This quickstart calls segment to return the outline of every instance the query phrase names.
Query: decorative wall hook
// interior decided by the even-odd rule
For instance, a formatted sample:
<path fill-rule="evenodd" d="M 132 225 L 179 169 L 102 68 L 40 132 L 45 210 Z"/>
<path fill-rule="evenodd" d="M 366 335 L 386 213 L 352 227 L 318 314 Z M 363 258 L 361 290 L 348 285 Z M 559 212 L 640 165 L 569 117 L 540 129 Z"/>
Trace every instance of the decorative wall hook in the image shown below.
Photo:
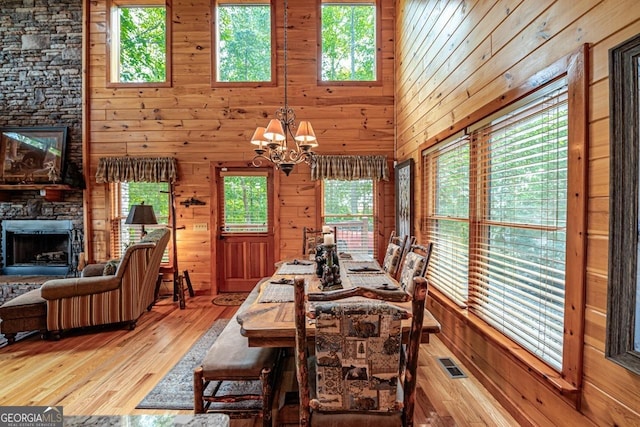
<path fill-rule="evenodd" d="M 195 198 L 196 197 L 192 197 L 188 199 L 180 202 L 180 204 L 186 206 L 186 207 L 190 207 L 192 205 L 206 205 L 206 202 L 200 200 Z"/>

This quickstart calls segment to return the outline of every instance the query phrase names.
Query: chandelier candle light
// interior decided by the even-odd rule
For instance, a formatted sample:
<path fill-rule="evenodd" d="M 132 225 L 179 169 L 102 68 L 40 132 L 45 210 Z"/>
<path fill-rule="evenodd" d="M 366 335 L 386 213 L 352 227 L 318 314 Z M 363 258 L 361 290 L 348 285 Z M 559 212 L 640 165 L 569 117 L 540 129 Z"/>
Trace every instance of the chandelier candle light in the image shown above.
<path fill-rule="evenodd" d="M 311 149 L 318 146 L 313 127 L 309 121 L 300 121 L 295 136 L 293 132 L 296 127 L 294 109 L 288 106 L 287 88 L 288 84 L 287 69 L 287 26 L 288 4 L 285 0 L 284 5 L 284 105 L 275 112 L 275 119 L 271 119 L 267 127 L 257 127 L 251 139 L 251 144 L 259 146 L 254 149 L 256 155 L 253 159 L 252 164 L 257 167 L 261 166 L 263 158 L 275 164 L 276 169 L 280 168 L 288 176 L 293 169 L 295 165 L 303 162 L 312 165 L 315 161 L 315 155 Z"/>

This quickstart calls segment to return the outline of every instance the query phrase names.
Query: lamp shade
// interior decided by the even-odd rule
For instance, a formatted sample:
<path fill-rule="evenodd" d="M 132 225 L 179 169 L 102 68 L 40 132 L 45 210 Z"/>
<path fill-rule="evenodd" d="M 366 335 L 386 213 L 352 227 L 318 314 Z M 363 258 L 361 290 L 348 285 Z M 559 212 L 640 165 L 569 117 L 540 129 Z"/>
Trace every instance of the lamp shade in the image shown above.
<path fill-rule="evenodd" d="M 251 143 L 255 145 L 261 146 L 266 143 L 269 142 L 264 136 L 265 130 L 267 130 L 263 127 L 257 127 L 251 139 Z"/>
<path fill-rule="evenodd" d="M 300 121 L 295 137 L 295 140 L 301 144 L 299 145 L 313 146 L 317 146 L 316 137 L 312 126 L 309 121 Z"/>
<path fill-rule="evenodd" d="M 271 119 L 264 133 L 264 137 L 271 141 L 269 142 L 279 143 L 286 139 L 284 131 L 283 126 L 280 120 L 276 119 Z"/>
<path fill-rule="evenodd" d="M 127 224 L 157 224 L 157 220 L 151 205 L 146 205 L 143 203 L 139 205 L 133 205 L 131 209 L 125 222 Z"/>

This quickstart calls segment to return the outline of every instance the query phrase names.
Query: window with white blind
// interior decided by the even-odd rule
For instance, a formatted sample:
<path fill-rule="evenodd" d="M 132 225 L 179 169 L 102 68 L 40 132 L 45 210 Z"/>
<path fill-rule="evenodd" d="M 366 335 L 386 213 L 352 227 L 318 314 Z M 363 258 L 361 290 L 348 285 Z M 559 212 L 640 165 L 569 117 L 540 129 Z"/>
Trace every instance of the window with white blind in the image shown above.
<path fill-rule="evenodd" d="M 426 153 L 424 158 L 425 182 L 426 187 L 423 194 L 429 194 L 426 219 L 430 242 L 434 242 L 429 267 L 429 277 L 438 284 L 441 290 L 459 305 L 466 306 L 468 294 L 467 282 L 469 255 L 469 156 L 470 149 L 468 137 L 455 135 L 436 148 Z"/>
<path fill-rule="evenodd" d="M 169 183 L 163 182 L 122 182 L 111 184 L 111 251 L 113 258 L 119 258 L 130 244 L 137 242 L 141 239 L 142 228 L 140 225 L 126 224 L 125 222 L 132 206 L 142 204 L 153 206 L 154 211 L 158 225 L 145 225 L 146 231 L 158 227 L 169 227 L 170 198 L 169 191 Z M 169 261 L 169 252 L 167 248 L 163 257 L 163 264 Z"/>
<path fill-rule="evenodd" d="M 322 217 L 323 223 L 336 228 L 336 242 L 338 251 L 362 255 L 372 258 L 374 257 L 374 184 L 372 179 L 350 180 L 336 180 L 324 179 L 323 184 L 323 194 Z"/>
<path fill-rule="evenodd" d="M 566 79 L 562 79 L 465 130 L 464 135 L 449 140 L 424 153 L 425 193 L 429 195 L 425 208 L 428 236 L 435 244 L 428 273 L 431 283 L 461 306 L 467 305 L 473 313 L 557 370 L 562 370 L 565 291 L 568 152 L 568 108 Z"/>

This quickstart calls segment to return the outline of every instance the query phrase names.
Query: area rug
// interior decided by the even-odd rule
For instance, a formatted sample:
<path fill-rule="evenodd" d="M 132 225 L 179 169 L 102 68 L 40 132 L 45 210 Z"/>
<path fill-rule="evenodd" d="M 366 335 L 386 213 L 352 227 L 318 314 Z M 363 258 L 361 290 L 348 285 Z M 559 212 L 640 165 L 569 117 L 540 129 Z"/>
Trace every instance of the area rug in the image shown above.
<path fill-rule="evenodd" d="M 140 403 L 135 407 L 141 409 L 171 409 L 182 410 L 193 409 L 193 401 L 194 397 L 193 384 L 193 374 L 194 370 L 203 360 L 206 353 L 230 319 L 220 319 L 215 321 L 211 328 L 200 337 L 181 359 Z"/>
<path fill-rule="evenodd" d="M 224 293 L 215 297 L 212 301 L 213 304 L 221 306 L 237 306 L 241 305 L 248 295 L 248 293 Z"/>

